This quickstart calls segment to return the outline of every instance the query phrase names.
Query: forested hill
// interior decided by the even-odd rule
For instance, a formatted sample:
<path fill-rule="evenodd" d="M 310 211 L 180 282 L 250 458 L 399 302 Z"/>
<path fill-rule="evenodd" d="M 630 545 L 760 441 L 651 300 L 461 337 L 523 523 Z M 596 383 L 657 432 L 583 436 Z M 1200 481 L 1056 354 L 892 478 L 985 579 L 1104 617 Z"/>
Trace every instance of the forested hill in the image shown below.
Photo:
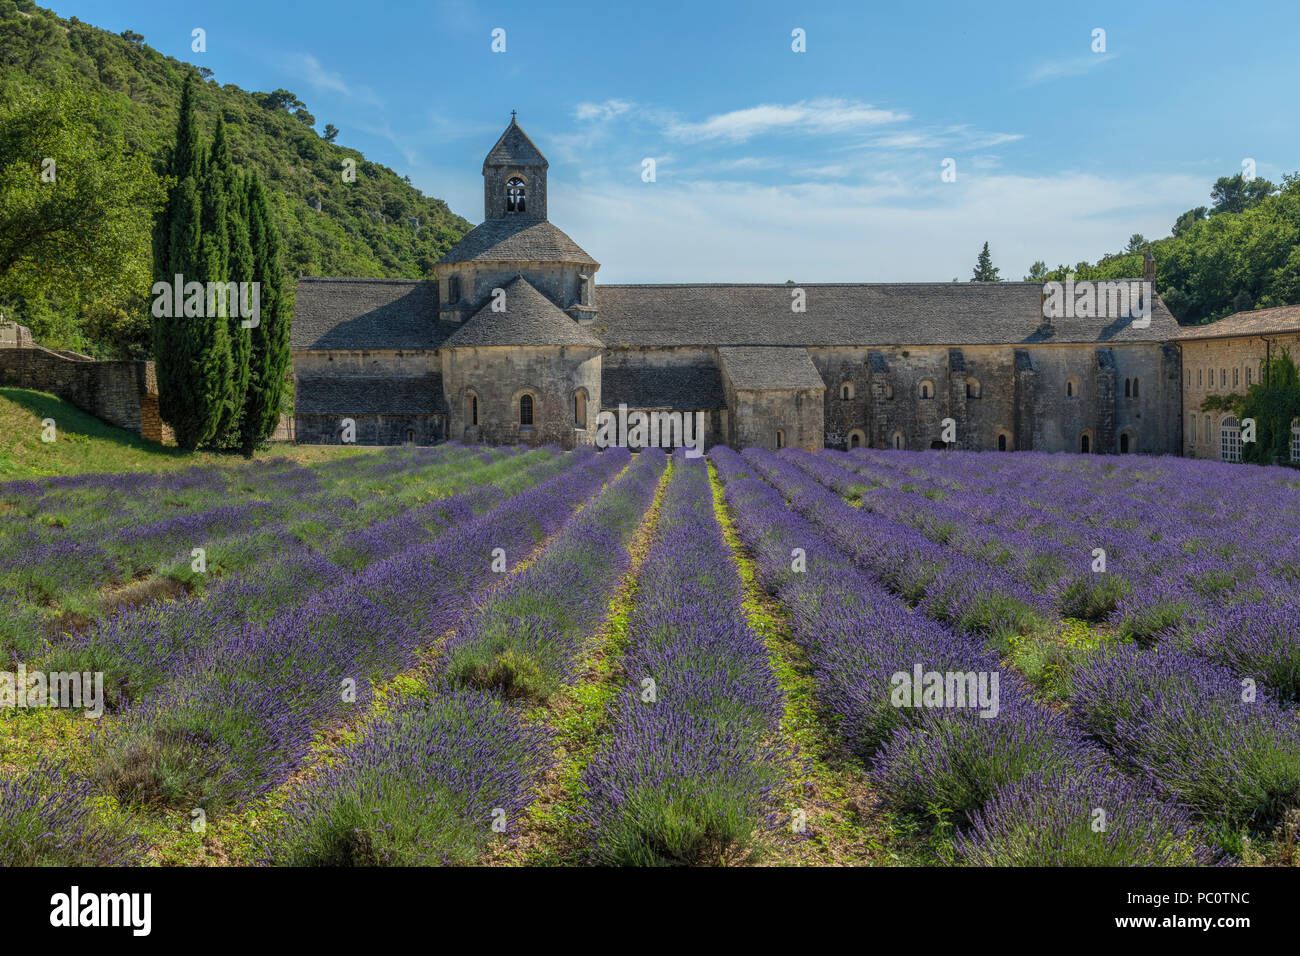
<path fill-rule="evenodd" d="M 283 242 L 285 271 L 313 275 L 416 277 L 430 274 L 431 266 L 471 225 L 450 211 L 444 201 L 425 196 L 397 173 L 325 138 L 327 116 L 321 118 L 321 133 L 304 105 L 290 91 L 252 92 L 208 78 L 198 86 L 196 103 L 203 137 L 210 136 L 219 112 L 224 118 L 235 164 L 256 170 L 270 190 Z M 187 71 L 209 72 L 158 52 L 129 30 L 120 36 L 71 18 L 66 20 L 28 0 L 0 0 L 0 90 L 12 84 L 40 91 L 73 86 L 120 106 L 126 143 L 151 155 L 160 173 L 165 152 L 173 140 L 183 79 Z M 341 174 L 344 159 L 356 160 L 355 182 L 345 183 Z"/>

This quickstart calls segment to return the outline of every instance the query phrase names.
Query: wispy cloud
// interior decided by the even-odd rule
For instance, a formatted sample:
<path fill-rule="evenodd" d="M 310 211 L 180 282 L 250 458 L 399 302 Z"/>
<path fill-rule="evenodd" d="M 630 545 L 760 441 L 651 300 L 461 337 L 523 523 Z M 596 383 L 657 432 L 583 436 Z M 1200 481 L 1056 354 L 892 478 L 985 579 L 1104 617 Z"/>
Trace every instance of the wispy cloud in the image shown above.
<path fill-rule="evenodd" d="M 1025 83 L 1030 86 L 1063 78 L 1082 75 L 1098 69 L 1117 58 L 1117 54 L 1090 53 L 1080 56 L 1039 63 L 1032 68 L 1026 77 Z"/>
<path fill-rule="evenodd" d="M 733 142 L 744 142 L 765 133 L 799 131 L 823 134 L 864 129 L 908 120 L 910 116 L 904 112 L 880 108 L 858 101 L 842 99 L 818 99 L 788 104 L 764 104 L 715 115 L 701 122 L 674 122 L 665 131 L 668 136 L 685 141 L 722 140 Z"/>
<path fill-rule="evenodd" d="M 625 114 L 631 110 L 634 104 L 628 101 L 620 99 L 608 99 L 601 103 L 584 102 L 577 105 L 574 110 L 574 117 L 581 121 L 590 121 L 594 120 L 607 121 L 617 116 Z"/>
<path fill-rule="evenodd" d="M 317 90 L 331 92 L 366 105 L 383 108 L 383 101 L 375 91 L 367 86 L 349 81 L 340 73 L 326 69 L 315 56 L 305 53 L 290 54 L 285 60 L 285 64 L 289 71 L 298 79 Z"/>

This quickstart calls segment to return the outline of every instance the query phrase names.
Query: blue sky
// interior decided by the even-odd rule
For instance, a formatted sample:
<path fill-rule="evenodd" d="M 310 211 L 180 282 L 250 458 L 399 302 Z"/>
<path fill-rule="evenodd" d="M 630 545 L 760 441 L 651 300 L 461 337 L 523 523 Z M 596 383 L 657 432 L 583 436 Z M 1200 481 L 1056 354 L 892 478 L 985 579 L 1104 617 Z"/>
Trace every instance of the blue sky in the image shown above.
<path fill-rule="evenodd" d="M 1281 0 L 1228 9 L 1208 2 L 971 3 L 486 3 L 458 0 L 398 3 L 315 0 L 308 4 L 239 0 L 197 5 L 167 0 L 57 0 L 52 9 L 117 32 L 130 27 L 165 54 L 209 67 L 220 81 L 253 90 L 290 89 L 319 120 L 340 127 L 339 142 L 393 168 L 473 222 L 482 219 L 481 160 L 517 108 L 520 123 L 549 158 L 550 218 L 602 263 L 598 281 L 917 281 L 968 278 L 980 245 L 987 240 L 1004 277 L 1019 279 L 1034 259 L 1070 263 L 1119 249 L 1133 231 L 1162 237 L 1183 210 L 1208 203 L 1210 184 L 1253 158 L 1258 175 L 1274 180 L 1300 167 L 1300 136 L 1295 91 L 1300 89 L 1300 3 Z M 195 26 L 207 31 L 207 52 L 190 51 Z M 806 53 L 791 51 L 793 29 L 806 32 Z M 493 29 L 505 29 L 505 53 L 491 51 Z M 641 181 L 645 158 L 656 160 L 656 182 Z M 943 160 L 955 161 L 956 181 L 942 181 Z M 1105 53 L 1092 51 L 1097 28 L 1105 31 Z"/>

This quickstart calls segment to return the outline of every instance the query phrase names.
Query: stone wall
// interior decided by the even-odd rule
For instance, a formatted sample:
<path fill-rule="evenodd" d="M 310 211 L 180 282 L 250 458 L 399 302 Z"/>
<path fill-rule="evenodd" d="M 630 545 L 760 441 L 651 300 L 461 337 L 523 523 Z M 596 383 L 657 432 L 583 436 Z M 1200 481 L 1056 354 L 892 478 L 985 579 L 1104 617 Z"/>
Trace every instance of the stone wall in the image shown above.
<path fill-rule="evenodd" d="M 1242 336 L 1188 341 L 1181 344 L 1182 412 L 1184 435 L 1181 454 L 1195 458 L 1219 459 L 1221 455 L 1221 423 L 1230 413 L 1221 411 L 1203 412 L 1200 405 L 1211 396 L 1244 395 L 1249 385 L 1259 383 L 1264 361 L 1270 353 L 1276 357 L 1285 347 L 1294 358 L 1300 359 L 1300 334 L 1271 334 L 1266 339 L 1259 336 Z"/>
<path fill-rule="evenodd" d="M 565 448 L 594 443 L 597 412 L 601 409 L 601 350 L 575 347 L 470 347 L 441 350 L 442 378 L 449 408 L 448 437 L 468 443 L 545 445 L 553 442 Z M 575 422 L 575 392 L 585 392 L 587 419 L 585 428 Z M 520 424 L 520 400 L 526 394 L 533 398 L 533 425 Z M 477 399 L 478 423 L 474 425 L 471 397 Z"/>
<path fill-rule="evenodd" d="M 170 430 L 163 425 L 157 411 L 157 385 L 152 361 L 98 361 L 70 358 L 38 346 L 31 345 L 24 347 L 0 348 L 0 385 L 48 392 L 109 423 L 161 442 Z"/>
<path fill-rule="evenodd" d="M 1178 454 L 1180 421 L 1179 359 L 1174 348 L 1153 344 L 1098 347 L 1081 344 L 1071 345 L 874 348 L 809 348 L 809 353 L 826 383 L 824 440 L 827 447 L 847 448 L 856 440 L 881 448 L 893 447 L 897 437 L 905 449 L 921 450 L 942 445 L 944 419 L 954 419 L 957 440 L 945 447 L 995 451 L 1002 436 L 1008 449 L 1079 452 L 1083 435 L 1087 435 L 1090 452 L 1118 452 L 1120 433 L 1128 433 L 1132 451 Z M 1125 378 L 1130 381 L 1129 397 L 1122 391 Z M 1131 384 L 1136 379 L 1140 383 L 1135 397 Z M 844 398 L 844 385 L 850 386 L 850 398 Z"/>
<path fill-rule="evenodd" d="M 445 415 L 358 414 L 345 415 L 324 415 L 295 413 L 292 438 L 299 443 L 335 445 L 343 444 L 343 422 L 346 417 L 355 423 L 354 445 L 432 445 L 446 440 Z"/>

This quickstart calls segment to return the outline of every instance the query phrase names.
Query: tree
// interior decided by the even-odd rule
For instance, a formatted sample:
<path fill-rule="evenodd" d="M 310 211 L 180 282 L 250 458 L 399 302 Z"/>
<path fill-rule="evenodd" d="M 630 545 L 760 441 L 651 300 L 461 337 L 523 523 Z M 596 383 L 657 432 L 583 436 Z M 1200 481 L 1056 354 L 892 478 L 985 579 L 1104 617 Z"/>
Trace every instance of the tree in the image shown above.
<path fill-rule="evenodd" d="M 305 108 L 305 104 L 293 93 L 284 89 L 277 89 L 273 93 L 263 95 L 263 105 L 270 109 L 275 109 L 289 111 Z"/>
<path fill-rule="evenodd" d="M 212 207 L 222 209 L 220 220 L 209 227 L 207 234 L 217 235 L 224 259 L 218 281 L 251 282 L 254 269 L 253 253 L 250 242 L 246 208 L 246 196 L 242 179 L 232 164 L 224 121 L 219 116 L 208 161 L 207 186 Z M 250 331 L 243 326 L 244 318 L 228 301 L 226 312 L 229 347 L 228 378 L 221 419 L 210 442 L 216 448 L 234 448 L 240 446 L 239 421 L 244 406 L 249 375 Z"/>
<path fill-rule="evenodd" d="M 148 284 L 150 272 L 150 230 L 152 217 L 164 200 L 165 189 L 147 157 L 129 149 L 119 126 L 121 117 L 115 107 L 74 89 L 62 88 L 42 96 L 12 86 L 0 92 L 0 285 L 7 293 L 37 300 L 55 296 L 74 303 L 124 297 Z"/>
<path fill-rule="evenodd" d="M 988 242 L 986 240 L 978 257 L 976 266 L 973 271 L 973 278 L 969 281 L 978 282 L 995 282 L 1000 281 L 999 270 L 992 265 Z"/>
<path fill-rule="evenodd" d="M 1048 268 L 1045 262 L 1041 260 L 1037 260 L 1031 266 L 1029 272 L 1025 277 L 1025 281 L 1040 282 L 1046 281 L 1048 274 Z"/>
<path fill-rule="evenodd" d="M 1126 247 L 1125 252 L 1132 253 L 1142 251 L 1148 245 L 1147 241 L 1143 235 L 1139 233 L 1135 233 L 1130 236 Z"/>
<path fill-rule="evenodd" d="M 1247 180 L 1239 173 L 1231 177 L 1220 177 L 1210 191 L 1214 206 L 1210 211 L 1211 216 L 1223 213 L 1240 213 L 1256 205 L 1277 190 L 1276 186 L 1267 180 L 1260 178 Z"/>
<path fill-rule="evenodd" d="M 327 142 L 332 143 L 334 142 L 338 135 L 339 131 L 333 124 L 326 124 L 324 130 L 323 137 Z"/>
<path fill-rule="evenodd" d="M 250 242 L 254 258 L 253 280 L 260 283 L 260 323 L 252 329 L 248 386 L 241 428 L 241 449 L 249 458 L 257 446 L 269 438 L 277 426 L 285 387 L 285 378 L 290 362 L 289 334 L 291 314 L 281 262 L 280 241 L 273 221 L 269 199 L 259 177 L 254 173 L 247 178 L 247 204 Z"/>
<path fill-rule="evenodd" d="M 1183 235 L 1193 228 L 1195 224 L 1208 219 L 1208 208 L 1204 206 L 1199 206 L 1180 214 L 1172 228 L 1172 235 L 1178 237 Z"/>
<path fill-rule="evenodd" d="M 171 301 L 171 308 L 154 309 L 154 349 L 161 417 L 174 429 L 179 446 L 192 450 L 215 435 L 229 390 L 230 354 L 227 324 L 223 317 L 187 316 L 182 302 Z M 179 275 L 182 283 L 215 281 L 223 266 L 223 244 L 218 236 L 204 233 L 205 219 L 209 225 L 224 214 L 224 204 L 211 195 L 199 142 L 193 104 L 194 79 L 192 74 L 186 77 L 169 172 L 175 183 L 155 230 L 155 278 L 171 286 Z"/>

